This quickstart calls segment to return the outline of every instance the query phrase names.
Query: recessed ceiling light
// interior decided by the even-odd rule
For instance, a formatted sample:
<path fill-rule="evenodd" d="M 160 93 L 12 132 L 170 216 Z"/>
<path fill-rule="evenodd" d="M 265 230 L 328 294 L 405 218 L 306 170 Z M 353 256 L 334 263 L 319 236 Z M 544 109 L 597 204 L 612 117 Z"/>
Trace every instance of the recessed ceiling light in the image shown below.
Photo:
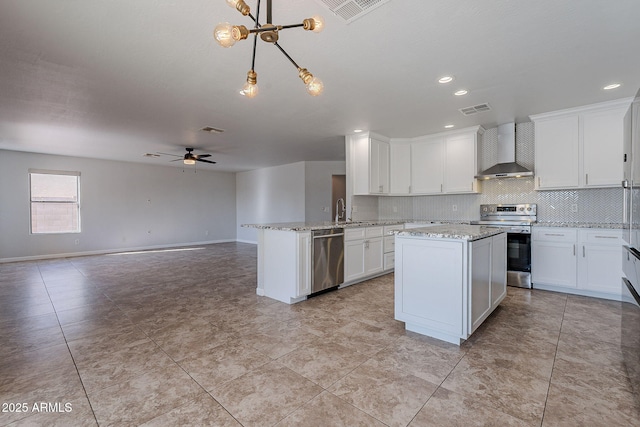
<path fill-rule="evenodd" d="M 352 131 L 355 133 L 360 133 L 364 130 L 360 129 L 356 129 Z"/>
<path fill-rule="evenodd" d="M 467 94 L 469 92 L 466 90 L 462 89 L 460 90 L 459 90 L 455 92 L 454 93 L 455 96 L 462 96 Z"/>
<path fill-rule="evenodd" d="M 438 81 L 439 83 L 444 84 L 452 82 L 454 79 L 454 77 L 452 76 L 442 76 Z"/>
<path fill-rule="evenodd" d="M 615 89 L 621 86 L 621 84 L 619 83 L 612 83 L 614 84 L 610 84 L 602 88 L 605 90 L 610 90 Z"/>
<path fill-rule="evenodd" d="M 454 125 L 452 124 L 447 124 L 449 125 L 446 125 L 443 127 L 449 129 L 454 127 Z"/>

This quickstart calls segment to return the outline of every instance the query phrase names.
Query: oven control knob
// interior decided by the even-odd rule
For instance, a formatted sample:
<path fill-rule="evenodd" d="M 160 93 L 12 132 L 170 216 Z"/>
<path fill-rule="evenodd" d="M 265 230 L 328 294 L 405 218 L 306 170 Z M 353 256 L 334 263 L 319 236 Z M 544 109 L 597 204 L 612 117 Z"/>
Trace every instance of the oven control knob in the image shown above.
<path fill-rule="evenodd" d="M 488 211 L 487 210 L 487 207 L 483 207 L 482 210 L 484 212 Z"/>
<path fill-rule="evenodd" d="M 531 207 L 527 207 L 527 211 L 531 211 Z"/>
<path fill-rule="evenodd" d="M 522 211 L 525 209 L 522 207 L 520 207 L 519 210 Z"/>

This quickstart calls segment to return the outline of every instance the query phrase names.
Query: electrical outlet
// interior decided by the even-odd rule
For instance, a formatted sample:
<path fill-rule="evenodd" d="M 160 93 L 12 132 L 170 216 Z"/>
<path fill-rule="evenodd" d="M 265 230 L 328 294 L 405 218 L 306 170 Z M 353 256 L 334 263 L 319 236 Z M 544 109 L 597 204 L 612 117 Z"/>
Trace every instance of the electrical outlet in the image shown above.
<path fill-rule="evenodd" d="M 571 212 L 576 213 L 578 212 L 578 205 L 576 204 L 572 204 L 571 207 Z"/>
<path fill-rule="evenodd" d="M 323 212 L 329 212 L 329 207 L 323 206 L 322 208 Z"/>
<path fill-rule="evenodd" d="M 354 212 L 354 213 L 358 212 L 358 208 L 355 204 L 353 207 L 352 205 L 352 212 Z"/>
<path fill-rule="evenodd" d="M 209 235 L 209 230 L 205 230 L 205 234 L 204 232 L 205 236 L 207 236 Z"/>
<path fill-rule="evenodd" d="M 75 239 L 75 243 L 74 241 L 75 245 L 77 245 L 79 244 L 79 239 Z"/>
<path fill-rule="evenodd" d="M 455 205 L 452 205 L 452 209 L 454 212 L 457 211 L 457 205 L 453 204 Z"/>
<path fill-rule="evenodd" d="M 393 206 L 393 212 L 396 213 L 398 212 L 398 208 L 395 206 Z"/>

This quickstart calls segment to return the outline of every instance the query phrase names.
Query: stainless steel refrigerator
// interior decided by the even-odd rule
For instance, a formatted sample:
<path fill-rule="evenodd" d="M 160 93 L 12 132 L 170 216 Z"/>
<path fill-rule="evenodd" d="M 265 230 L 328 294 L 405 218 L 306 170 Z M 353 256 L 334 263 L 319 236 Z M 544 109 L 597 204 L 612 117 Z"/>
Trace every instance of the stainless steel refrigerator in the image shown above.
<path fill-rule="evenodd" d="M 623 258 L 622 299 L 621 326 L 621 348 L 624 358 L 625 365 L 636 399 L 638 407 L 640 407 L 640 90 L 628 110 L 624 119 L 624 151 L 623 166 L 624 170 L 623 191 L 623 236 L 625 243 L 622 249 Z"/>

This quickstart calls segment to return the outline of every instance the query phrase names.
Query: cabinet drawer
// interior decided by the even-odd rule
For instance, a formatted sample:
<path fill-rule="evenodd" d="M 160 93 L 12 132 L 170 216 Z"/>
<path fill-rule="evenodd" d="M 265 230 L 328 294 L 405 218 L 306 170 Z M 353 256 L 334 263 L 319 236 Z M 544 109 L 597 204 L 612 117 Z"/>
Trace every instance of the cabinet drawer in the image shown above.
<path fill-rule="evenodd" d="M 579 230 L 579 241 L 582 243 L 589 243 L 605 245 L 620 246 L 623 244 L 622 237 L 622 230 L 613 230 L 591 229 L 584 230 Z"/>
<path fill-rule="evenodd" d="M 395 235 L 390 235 L 392 236 L 385 236 L 384 239 L 384 253 L 386 254 L 390 252 L 394 252 L 395 250 Z"/>
<path fill-rule="evenodd" d="M 356 228 L 351 228 L 345 229 L 344 233 L 344 237 L 345 241 L 360 240 L 364 239 L 365 237 L 365 232 L 366 228 L 364 227 L 360 227 Z"/>
<path fill-rule="evenodd" d="M 378 226 L 376 227 L 367 227 L 365 230 L 365 234 L 366 238 L 382 237 L 383 235 L 383 228 L 382 226 Z"/>
<path fill-rule="evenodd" d="M 397 225 L 392 225 L 384 226 L 384 235 L 386 236 L 390 234 L 395 231 L 399 231 L 404 229 L 404 225 L 403 224 L 399 224 Z"/>
<path fill-rule="evenodd" d="M 542 228 L 534 227 L 533 236 L 533 241 L 544 241 L 567 242 L 577 242 L 577 230 L 575 229 L 558 228 L 554 227 L 550 228 Z"/>

